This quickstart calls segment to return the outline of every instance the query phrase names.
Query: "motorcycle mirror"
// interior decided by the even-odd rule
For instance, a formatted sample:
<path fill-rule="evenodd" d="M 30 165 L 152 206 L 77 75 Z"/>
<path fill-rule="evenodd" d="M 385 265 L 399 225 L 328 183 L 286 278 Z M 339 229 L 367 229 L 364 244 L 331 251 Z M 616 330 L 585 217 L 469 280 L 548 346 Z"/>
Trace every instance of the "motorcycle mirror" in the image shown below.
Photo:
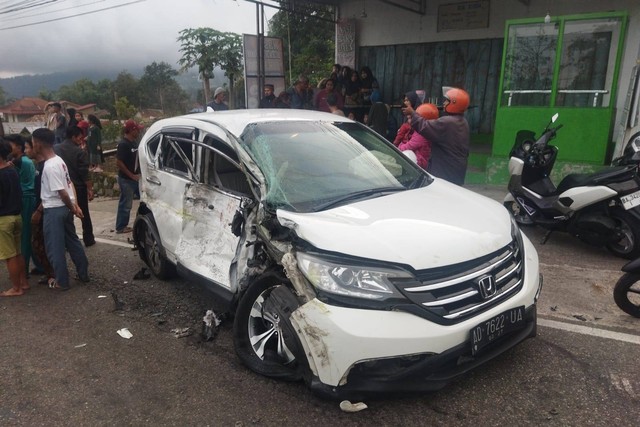
<path fill-rule="evenodd" d="M 559 115 L 560 114 L 556 113 L 552 116 L 551 121 L 552 123 L 556 123 L 554 122 L 558 119 Z"/>

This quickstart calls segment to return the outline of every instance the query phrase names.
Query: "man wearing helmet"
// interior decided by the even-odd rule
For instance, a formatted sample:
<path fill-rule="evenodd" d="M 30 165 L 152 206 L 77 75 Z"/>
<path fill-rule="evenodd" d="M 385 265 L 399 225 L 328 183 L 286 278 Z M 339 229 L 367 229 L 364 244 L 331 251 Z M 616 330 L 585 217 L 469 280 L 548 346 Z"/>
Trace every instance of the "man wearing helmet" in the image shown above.
<path fill-rule="evenodd" d="M 458 185 L 463 185 L 466 171 L 469 152 L 469 125 L 463 115 L 469 105 L 469 96 L 467 92 L 458 88 L 445 88 L 443 109 L 446 114 L 435 120 L 428 120 L 419 115 L 406 101 L 402 113 L 411 117 L 411 127 L 432 143 L 431 148 L 431 164 L 427 170 L 435 176 L 446 180 Z"/>

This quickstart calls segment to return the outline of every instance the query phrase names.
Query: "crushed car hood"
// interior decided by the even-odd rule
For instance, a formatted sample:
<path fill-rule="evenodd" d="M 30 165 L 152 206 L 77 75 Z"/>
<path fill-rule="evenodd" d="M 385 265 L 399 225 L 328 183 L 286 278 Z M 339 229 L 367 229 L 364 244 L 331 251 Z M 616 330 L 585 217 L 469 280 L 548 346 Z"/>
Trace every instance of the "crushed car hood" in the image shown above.
<path fill-rule="evenodd" d="M 486 255 L 503 247 L 511 241 L 511 224 L 507 210 L 497 202 L 437 178 L 429 186 L 357 202 L 321 212 L 311 213 L 296 213 L 278 209 L 277 214 L 280 224 L 294 230 L 298 236 L 319 249 L 370 259 L 406 264 L 416 269 L 432 268 L 470 260 Z"/>

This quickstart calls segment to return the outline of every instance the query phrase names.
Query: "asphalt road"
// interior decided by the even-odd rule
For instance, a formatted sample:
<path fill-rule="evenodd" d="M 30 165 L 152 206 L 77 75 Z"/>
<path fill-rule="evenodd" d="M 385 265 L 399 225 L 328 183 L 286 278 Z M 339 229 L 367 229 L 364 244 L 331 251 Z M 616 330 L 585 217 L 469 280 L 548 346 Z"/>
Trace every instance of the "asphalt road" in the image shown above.
<path fill-rule="evenodd" d="M 142 265 L 136 254 L 126 247 L 126 237 L 111 233 L 114 201 L 92 201 L 98 244 L 88 249 L 93 281 L 89 284 L 74 283 L 70 292 L 58 293 L 32 283 L 33 289 L 24 297 L 0 300 L 0 359 L 4 365 L 0 379 L 0 425 L 367 425 L 559 425 L 636 425 L 640 410 L 639 345 L 630 341 L 640 338 L 640 321 L 623 314 L 613 303 L 611 291 L 624 261 L 562 235 L 553 235 L 545 246 L 539 245 L 540 229 L 524 230 L 538 248 L 545 283 L 539 305 L 541 327 L 537 336 L 435 393 L 384 397 L 366 402 L 369 408 L 354 414 L 343 413 L 336 402 L 321 400 L 309 392 L 303 384 L 280 382 L 261 377 L 243 368 L 233 351 L 230 323 L 224 323 L 214 341 L 204 342 L 199 334 L 205 309 L 217 309 L 209 294 L 180 279 L 165 283 L 152 279 L 136 281 L 131 278 Z M 499 188 L 474 188 L 485 195 L 500 198 Z M 188 327 L 191 334 L 178 339 L 171 330 Z M 115 331 L 127 327 L 134 337 L 124 340 Z M 0 267 L 0 284 L 6 287 L 6 270 Z M 104 243 L 117 240 L 122 246 Z"/>

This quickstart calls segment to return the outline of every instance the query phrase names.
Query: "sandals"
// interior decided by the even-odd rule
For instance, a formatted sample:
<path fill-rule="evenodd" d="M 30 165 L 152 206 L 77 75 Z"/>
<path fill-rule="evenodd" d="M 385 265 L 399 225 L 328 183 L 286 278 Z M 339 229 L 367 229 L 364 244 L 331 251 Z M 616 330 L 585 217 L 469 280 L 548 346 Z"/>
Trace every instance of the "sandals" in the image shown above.
<path fill-rule="evenodd" d="M 60 286 L 58 282 L 55 279 L 51 278 L 48 281 L 48 285 L 49 289 L 61 291 L 65 291 L 69 290 L 69 287 L 64 287 Z"/>

